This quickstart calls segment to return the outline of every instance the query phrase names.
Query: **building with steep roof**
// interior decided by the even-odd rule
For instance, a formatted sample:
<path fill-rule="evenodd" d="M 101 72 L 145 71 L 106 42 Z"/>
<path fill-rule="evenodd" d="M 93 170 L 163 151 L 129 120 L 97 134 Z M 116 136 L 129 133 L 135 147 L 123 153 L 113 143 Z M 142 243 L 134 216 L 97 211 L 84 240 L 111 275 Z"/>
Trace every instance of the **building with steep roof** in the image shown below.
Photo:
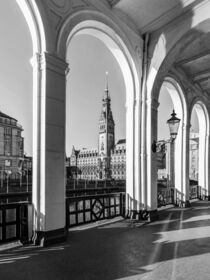
<path fill-rule="evenodd" d="M 22 126 L 18 124 L 17 120 L 7 115 L 2 112 L 0 112 L 0 165 L 1 177 L 8 175 L 15 177 L 21 172 L 24 159 L 24 140 L 21 134 L 23 130 Z"/>
<path fill-rule="evenodd" d="M 122 139 L 118 141 L 114 148 L 111 152 L 111 170 L 112 178 L 115 179 L 122 180 L 126 180 L 126 139 Z"/>
<path fill-rule="evenodd" d="M 157 158 L 158 178 L 158 180 L 167 180 L 170 176 L 170 147 L 171 143 L 164 140 L 160 140 L 157 144 L 157 155 L 156 153 Z M 199 133 L 191 132 L 190 131 L 189 144 L 189 180 L 192 181 L 198 181 L 199 177 Z"/>
<path fill-rule="evenodd" d="M 98 148 L 92 149 L 86 149 L 76 150 L 73 145 L 71 156 L 67 161 L 69 162 L 70 170 L 69 175 L 74 178 L 89 179 L 89 180 L 102 179 L 125 179 L 126 159 L 126 148 L 125 139 L 119 140 L 115 146 L 115 125 L 111 108 L 111 99 L 109 94 L 108 83 L 107 83 L 106 87 L 102 101 L 102 108 L 98 124 L 99 128 L 98 141 Z"/>

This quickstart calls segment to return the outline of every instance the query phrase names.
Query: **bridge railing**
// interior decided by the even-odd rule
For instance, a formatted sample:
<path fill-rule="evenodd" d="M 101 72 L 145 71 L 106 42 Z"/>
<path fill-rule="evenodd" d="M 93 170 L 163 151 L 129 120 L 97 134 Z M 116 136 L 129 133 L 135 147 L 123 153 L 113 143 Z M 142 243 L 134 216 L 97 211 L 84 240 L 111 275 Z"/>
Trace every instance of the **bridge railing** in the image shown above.
<path fill-rule="evenodd" d="M 20 240 L 23 242 L 28 242 L 29 238 L 29 234 L 31 234 L 32 228 L 32 226 L 30 230 L 29 225 L 29 217 L 32 216 L 32 207 L 31 203 L 27 202 L 23 202 L 19 203 L 15 203 L 1 204 L 0 207 L 0 244 L 18 240 Z"/>
<path fill-rule="evenodd" d="M 102 188 L 94 188 L 76 189 L 66 189 L 66 196 L 67 198 L 70 197 L 86 196 L 93 195 L 99 195 L 112 193 L 116 193 L 125 192 L 125 188 L 123 187 L 110 187 L 104 188 L 104 187 Z"/>
<path fill-rule="evenodd" d="M 68 190 L 73 189 L 77 190 L 82 189 L 92 189 L 109 188 L 124 188 L 125 191 L 126 181 L 124 180 L 95 180 L 77 179 L 70 179 L 68 178 L 66 182 L 66 189 Z"/>
<path fill-rule="evenodd" d="M 31 191 L 27 192 L 20 191 L 16 192 L 18 191 L 14 192 L 4 193 L 0 193 L 0 205 L 13 203 L 30 202 L 32 201 L 32 193 Z"/>
<path fill-rule="evenodd" d="M 158 201 L 158 207 L 165 206 L 165 205 L 174 204 L 174 189 L 172 188 L 165 188 L 167 189 L 162 189 L 158 191 L 157 199 Z"/>
<path fill-rule="evenodd" d="M 104 194 L 91 196 L 82 196 L 78 197 L 66 198 L 66 224 L 67 228 L 71 227 L 85 224 L 98 221 L 104 219 L 108 219 L 113 218 L 119 216 L 123 216 L 125 212 L 125 193 L 112 193 L 108 194 Z"/>

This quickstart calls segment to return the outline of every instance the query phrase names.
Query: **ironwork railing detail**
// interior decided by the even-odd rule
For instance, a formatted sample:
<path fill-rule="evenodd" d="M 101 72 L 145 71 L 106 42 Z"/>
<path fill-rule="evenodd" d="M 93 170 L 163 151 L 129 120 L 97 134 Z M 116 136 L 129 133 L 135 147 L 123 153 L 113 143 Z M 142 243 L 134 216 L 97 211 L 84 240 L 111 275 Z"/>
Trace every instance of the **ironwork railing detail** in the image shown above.
<path fill-rule="evenodd" d="M 5 204 L 14 203 L 18 203 L 31 202 L 32 200 L 32 192 L 24 192 L 18 191 L 20 192 L 1 193 L 0 194 L 0 205 Z"/>
<path fill-rule="evenodd" d="M 12 204 L 8 204 L 0 205 L 0 244 L 12 241 L 19 240 L 24 241 L 28 240 L 28 207 L 29 203 L 10 203 Z"/>
<path fill-rule="evenodd" d="M 202 200 L 206 199 L 208 194 L 207 195 L 207 190 L 198 185 L 194 185 L 196 186 L 192 186 L 190 189 L 190 199 L 195 199 L 197 198 Z"/>
<path fill-rule="evenodd" d="M 158 207 L 164 206 L 170 204 L 174 204 L 174 189 L 170 188 L 165 189 L 160 191 L 158 191 L 158 198 L 157 196 L 158 202 Z"/>
<path fill-rule="evenodd" d="M 163 189 L 158 191 L 158 207 L 160 207 L 169 204 L 174 204 L 181 207 L 185 206 L 187 202 L 186 203 L 185 195 L 184 193 L 175 188 L 166 188 L 168 189 Z M 203 200 L 208 198 L 208 194 L 207 190 L 197 185 L 193 185 L 195 186 L 190 186 L 189 193 L 189 199 L 198 199 Z"/>
<path fill-rule="evenodd" d="M 119 216 L 123 216 L 124 212 L 125 202 L 125 195 L 122 193 L 114 193 L 110 194 L 98 195 L 90 196 L 86 196 L 70 198 L 66 198 L 66 224 L 67 228 L 88 223 L 95 222 L 99 220 L 113 218 Z"/>
<path fill-rule="evenodd" d="M 122 191 L 125 191 L 126 181 L 124 180 L 94 180 L 76 179 L 67 179 L 66 184 L 66 189 L 68 190 L 72 190 L 91 189 L 98 189 L 109 188 L 122 189 Z"/>

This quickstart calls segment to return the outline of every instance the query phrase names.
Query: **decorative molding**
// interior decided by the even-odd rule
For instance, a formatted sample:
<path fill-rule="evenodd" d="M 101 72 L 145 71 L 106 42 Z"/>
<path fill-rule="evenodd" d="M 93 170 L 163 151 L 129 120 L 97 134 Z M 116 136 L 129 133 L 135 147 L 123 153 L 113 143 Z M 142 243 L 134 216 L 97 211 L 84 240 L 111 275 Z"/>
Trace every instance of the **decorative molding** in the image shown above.
<path fill-rule="evenodd" d="M 121 0 L 107 0 L 110 5 L 112 8 L 118 4 Z"/>
<path fill-rule="evenodd" d="M 172 22 L 176 20 L 187 13 L 198 8 L 203 5 L 210 0 L 203 1 L 204 3 L 200 3 L 200 0 L 195 0 L 193 3 L 192 0 L 184 0 L 182 5 L 182 7 L 180 3 L 176 5 L 175 6 L 159 16 L 159 17 L 150 22 L 146 25 L 141 28 L 141 32 L 143 33 L 150 32 L 156 30 L 160 28 L 164 25 L 170 24 Z M 182 8 L 182 13 L 180 16 L 180 8 Z M 188 3 L 189 1 L 189 5 Z"/>
<path fill-rule="evenodd" d="M 143 53 L 141 47 L 137 45 L 135 48 L 135 52 L 137 56 L 137 57 L 141 62 L 142 60 L 143 56 L 142 58 Z"/>
<path fill-rule="evenodd" d="M 193 62 L 202 58 L 206 56 L 209 56 L 210 54 L 210 50 L 206 50 L 202 52 L 191 57 L 187 58 L 181 60 L 176 63 L 176 66 L 179 66 Z"/>
<path fill-rule="evenodd" d="M 84 8 L 85 7 L 89 6 L 88 0 L 58 0 L 60 1 L 54 0 L 47 0 L 48 9 L 50 13 L 50 15 L 53 19 L 52 21 L 54 29 L 57 30 L 59 29 L 61 25 L 63 20 L 66 16 L 66 15 L 71 13 L 72 11 Z"/>
<path fill-rule="evenodd" d="M 157 99 L 154 98 L 150 99 L 152 98 L 148 99 L 147 99 L 146 103 L 148 104 L 146 105 L 150 107 L 151 105 L 152 110 L 157 111 L 158 108 L 160 103 L 159 103 Z"/>
<path fill-rule="evenodd" d="M 43 53 L 45 54 L 40 55 L 39 62 L 41 70 L 45 69 L 46 68 L 51 70 L 52 71 L 56 72 L 56 73 L 61 75 L 65 77 L 69 70 L 68 63 L 65 61 L 56 56 L 56 55 L 48 53 Z"/>
<path fill-rule="evenodd" d="M 200 71 L 192 75 L 192 77 L 195 82 L 198 81 L 202 80 L 204 78 L 208 78 L 209 80 L 210 76 L 210 68 L 207 68 L 207 69 Z"/>

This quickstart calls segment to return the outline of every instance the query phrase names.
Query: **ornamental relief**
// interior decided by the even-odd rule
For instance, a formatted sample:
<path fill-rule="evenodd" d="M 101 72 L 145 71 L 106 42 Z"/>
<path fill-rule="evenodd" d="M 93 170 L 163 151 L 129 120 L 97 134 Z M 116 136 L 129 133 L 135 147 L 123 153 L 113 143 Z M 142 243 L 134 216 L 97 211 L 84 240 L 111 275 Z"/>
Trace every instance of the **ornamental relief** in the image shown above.
<path fill-rule="evenodd" d="M 59 29 L 60 26 L 62 22 L 66 16 L 67 15 L 71 13 L 72 13 L 72 11 L 89 6 L 88 0 L 47 0 L 47 3 L 48 9 L 50 12 L 51 22 L 53 22 L 53 26 L 55 30 Z"/>
<path fill-rule="evenodd" d="M 141 62 L 142 60 L 142 48 L 141 50 L 140 46 L 136 46 L 135 48 L 135 52 L 137 57 Z"/>

